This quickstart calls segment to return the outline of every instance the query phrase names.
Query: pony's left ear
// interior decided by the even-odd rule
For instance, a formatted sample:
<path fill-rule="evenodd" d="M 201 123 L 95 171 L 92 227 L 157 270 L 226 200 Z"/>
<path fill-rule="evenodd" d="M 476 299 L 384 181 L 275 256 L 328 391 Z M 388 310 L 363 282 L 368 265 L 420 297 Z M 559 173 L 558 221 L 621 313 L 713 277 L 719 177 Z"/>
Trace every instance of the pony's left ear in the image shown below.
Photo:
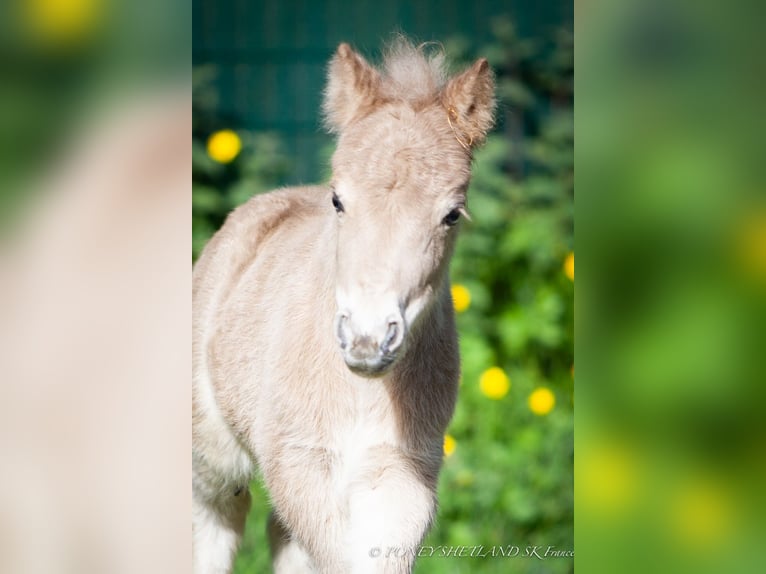
<path fill-rule="evenodd" d="M 481 144 L 494 123 L 495 99 L 495 85 L 493 73 L 486 59 L 482 58 L 474 63 L 470 68 L 450 80 L 442 92 L 442 102 L 448 114 L 453 127 L 472 148 Z"/>
<path fill-rule="evenodd" d="M 325 92 L 323 107 L 326 127 L 333 133 L 339 132 L 359 117 L 363 116 L 375 103 L 378 93 L 380 82 L 380 75 L 364 58 L 352 50 L 348 44 L 341 43 L 329 65 L 328 82 Z"/>

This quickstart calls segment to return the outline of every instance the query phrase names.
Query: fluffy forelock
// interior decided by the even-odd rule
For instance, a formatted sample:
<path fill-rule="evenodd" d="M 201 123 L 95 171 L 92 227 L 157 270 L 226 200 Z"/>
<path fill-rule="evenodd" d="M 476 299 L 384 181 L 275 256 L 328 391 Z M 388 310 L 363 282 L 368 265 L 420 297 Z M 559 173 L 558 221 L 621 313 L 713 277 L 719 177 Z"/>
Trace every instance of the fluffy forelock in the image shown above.
<path fill-rule="evenodd" d="M 403 101 L 415 105 L 435 100 L 447 80 L 447 75 L 444 55 L 441 49 L 430 54 L 426 51 L 433 47 L 434 43 L 428 43 L 415 46 L 402 36 L 398 36 L 389 45 L 384 54 L 382 69 L 382 81 L 380 87 L 381 94 L 385 99 Z"/>

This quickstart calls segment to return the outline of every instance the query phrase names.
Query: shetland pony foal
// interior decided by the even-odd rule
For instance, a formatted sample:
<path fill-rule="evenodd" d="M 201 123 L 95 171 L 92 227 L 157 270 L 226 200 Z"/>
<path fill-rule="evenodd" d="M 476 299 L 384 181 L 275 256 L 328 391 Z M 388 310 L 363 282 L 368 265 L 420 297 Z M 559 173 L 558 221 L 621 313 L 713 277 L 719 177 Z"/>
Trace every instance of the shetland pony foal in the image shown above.
<path fill-rule="evenodd" d="M 193 395 L 193 535 L 194 571 L 199 574 L 230 572 L 250 503 L 248 484 L 258 466 L 275 507 L 268 525 L 276 573 L 411 572 L 414 556 L 434 517 L 444 432 L 454 408 L 460 370 L 447 267 L 465 205 L 472 151 L 484 138 L 493 121 L 494 81 L 485 59 L 451 79 L 444 77 L 442 57 L 428 57 L 402 39 L 390 49 L 382 69 L 377 71 L 347 45 L 341 43 L 330 64 L 324 107 L 327 126 L 339 135 L 330 186 L 285 189 L 255 197 L 232 213 L 202 254 L 194 270 Z"/>

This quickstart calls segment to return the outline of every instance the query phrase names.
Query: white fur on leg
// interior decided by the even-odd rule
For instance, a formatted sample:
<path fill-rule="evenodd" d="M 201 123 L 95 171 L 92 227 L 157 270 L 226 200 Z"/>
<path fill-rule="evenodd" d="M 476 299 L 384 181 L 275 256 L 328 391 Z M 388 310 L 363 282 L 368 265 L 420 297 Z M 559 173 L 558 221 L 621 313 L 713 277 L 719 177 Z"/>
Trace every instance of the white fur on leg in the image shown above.
<path fill-rule="evenodd" d="M 304 549 L 294 540 L 290 540 L 283 545 L 274 557 L 272 561 L 272 566 L 274 569 L 274 574 L 312 574 L 316 571 L 311 564 L 311 559 Z"/>
<path fill-rule="evenodd" d="M 293 540 L 287 540 L 274 554 L 272 563 L 274 574 L 312 574 L 317 571 L 313 567 L 310 557 L 297 541 Z"/>
<path fill-rule="evenodd" d="M 417 550 L 432 520 L 435 508 L 435 496 L 428 488 L 409 477 L 400 476 L 395 478 L 389 477 L 373 487 L 368 485 L 350 495 L 350 514 L 348 556 L 352 574 L 384 573 L 389 574 L 410 574 Z"/>
<path fill-rule="evenodd" d="M 234 512 L 226 516 L 205 504 L 193 500 L 193 574 L 229 574 L 233 567 L 233 561 L 241 539 L 246 515 L 249 504 L 249 494 L 246 490 L 242 495 L 243 501 L 239 508 Z"/>
<path fill-rule="evenodd" d="M 316 570 L 309 555 L 305 550 L 287 531 L 272 512 L 268 520 L 268 532 L 271 549 L 273 570 L 274 574 L 313 574 Z"/>

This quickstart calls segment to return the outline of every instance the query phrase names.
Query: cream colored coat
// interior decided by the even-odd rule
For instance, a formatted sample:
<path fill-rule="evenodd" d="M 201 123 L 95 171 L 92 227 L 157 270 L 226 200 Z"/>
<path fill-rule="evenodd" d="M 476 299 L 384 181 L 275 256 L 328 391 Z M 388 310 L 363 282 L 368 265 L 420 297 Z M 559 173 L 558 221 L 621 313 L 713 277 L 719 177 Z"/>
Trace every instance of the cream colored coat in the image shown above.
<path fill-rule="evenodd" d="M 250 504 L 247 486 L 257 471 L 262 475 L 274 508 L 269 527 L 276 573 L 410 572 L 418 547 L 434 518 L 444 432 L 454 409 L 459 375 L 459 357 L 448 279 L 448 265 L 457 230 L 452 221 L 464 211 L 472 151 L 492 124 L 494 83 L 485 59 L 448 81 L 440 58 L 429 58 L 402 40 L 391 49 L 380 72 L 342 43 L 331 63 L 324 107 L 328 127 L 339 135 L 331 186 L 285 189 L 258 196 L 233 212 L 205 249 L 194 269 L 193 400 L 193 535 L 195 573 L 229 573 Z"/>

